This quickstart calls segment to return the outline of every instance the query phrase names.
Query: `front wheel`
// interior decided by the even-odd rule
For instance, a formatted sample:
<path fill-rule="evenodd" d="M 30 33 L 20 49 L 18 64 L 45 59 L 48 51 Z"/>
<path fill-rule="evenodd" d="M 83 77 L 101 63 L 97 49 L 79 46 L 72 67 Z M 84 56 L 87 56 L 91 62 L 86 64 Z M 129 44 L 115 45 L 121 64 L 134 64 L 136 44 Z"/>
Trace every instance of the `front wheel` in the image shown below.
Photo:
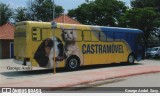
<path fill-rule="evenodd" d="M 80 60 L 78 58 L 74 57 L 70 57 L 70 59 L 69 57 L 66 63 L 66 69 L 70 71 L 73 71 L 78 69 L 80 65 Z"/>
<path fill-rule="evenodd" d="M 135 58 L 133 54 L 131 54 L 128 56 L 128 60 L 127 63 L 132 64 L 134 64 Z"/>

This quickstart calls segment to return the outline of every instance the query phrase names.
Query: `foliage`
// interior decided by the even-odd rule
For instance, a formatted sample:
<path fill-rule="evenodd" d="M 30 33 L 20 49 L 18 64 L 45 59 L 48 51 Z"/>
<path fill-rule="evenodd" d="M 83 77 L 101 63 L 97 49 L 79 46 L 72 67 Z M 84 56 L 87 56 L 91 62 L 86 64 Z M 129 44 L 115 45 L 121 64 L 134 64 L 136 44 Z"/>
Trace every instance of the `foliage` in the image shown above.
<path fill-rule="evenodd" d="M 156 10 L 160 12 L 160 0 L 132 0 L 131 2 L 131 6 L 134 8 L 140 8 L 151 7 L 156 9 Z"/>
<path fill-rule="evenodd" d="M 0 3 L 0 25 L 2 25 L 8 22 L 10 18 L 11 18 L 13 14 L 13 10 L 9 7 L 10 6 L 2 3 Z"/>
<path fill-rule="evenodd" d="M 23 7 L 19 7 L 14 11 L 16 11 L 16 15 L 15 18 L 16 22 L 28 20 L 27 13 L 27 8 Z"/>
<path fill-rule="evenodd" d="M 144 30 L 144 28 L 141 29 L 145 31 L 145 36 L 147 39 L 151 38 L 151 37 L 153 34 L 159 38 L 159 35 L 156 33 L 160 31 L 157 31 L 158 28 L 160 28 L 160 0 L 132 0 L 131 5 L 133 8 L 133 9 L 136 8 L 141 8 L 142 10 L 144 9 L 143 15 L 144 15 L 142 19 L 144 19 L 144 23 L 142 22 L 144 25 L 145 27 L 146 25 L 146 30 Z M 147 9 L 147 7 L 151 7 L 152 8 L 152 13 L 148 13 L 148 16 L 145 12 Z M 153 14 L 156 14 L 156 16 L 152 17 Z M 152 19 L 149 21 L 148 20 L 147 22 L 148 18 Z M 151 11 L 151 10 L 148 10 L 148 12 Z"/>
<path fill-rule="evenodd" d="M 49 21 L 53 20 L 53 4 L 52 0 L 34 0 L 31 5 L 32 6 L 29 6 L 28 14 L 30 18 L 28 19 L 34 20 Z M 54 5 L 55 7 L 55 13 L 56 11 L 55 17 L 56 17 L 63 13 L 64 12 L 64 8 L 63 10 L 62 6 Z"/>
<path fill-rule="evenodd" d="M 110 25 L 111 26 L 117 26 L 117 21 L 120 16 L 124 13 L 127 8 L 124 3 L 125 2 L 114 0 L 100 0 L 90 1 L 86 0 L 86 3 L 81 4 L 78 8 L 70 10 L 69 11 L 68 15 L 71 17 L 72 17 L 80 22 L 84 24 L 97 25 L 101 25 L 106 26 Z"/>
<path fill-rule="evenodd" d="M 147 7 L 145 8 L 134 8 L 127 10 L 124 16 L 122 16 L 120 20 L 121 20 L 120 25 L 129 27 L 136 28 L 143 30 L 145 35 L 145 42 L 147 45 L 149 37 L 151 36 L 151 33 L 154 29 L 155 31 L 156 21 L 157 15 L 153 8 Z"/>

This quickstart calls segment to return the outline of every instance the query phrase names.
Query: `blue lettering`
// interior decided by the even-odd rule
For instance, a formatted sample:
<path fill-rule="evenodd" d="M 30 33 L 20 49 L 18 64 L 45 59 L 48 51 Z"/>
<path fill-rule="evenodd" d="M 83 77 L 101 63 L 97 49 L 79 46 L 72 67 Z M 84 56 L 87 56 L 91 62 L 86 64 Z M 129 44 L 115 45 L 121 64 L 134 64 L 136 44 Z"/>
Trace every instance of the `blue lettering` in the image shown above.
<path fill-rule="evenodd" d="M 96 55 L 98 52 L 98 44 L 95 44 L 96 48 Z"/>
<path fill-rule="evenodd" d="M 103 47 L 103 53 L 104 53 L 108 52 L 105 50 L 107 49 L 105 45 Z"/>
<path fill-rule="evenodd" d="M 87 48 L 87 53 L 91 54 L 90 53 L 90 45 L 88 43 Z"/>
<path fill-rule="evenodd" d="M 109 53 L 124 53 L 123 46 L 124 45 L 115 45 L 114 43 L 109 45 L 104 45 L 94 44 L 96 45 L 92 44 L 90 45 L 89 43 L 88 45 L 84 44 L 82 46 L 82 53 L 85 54 L 95 54 L 102 53 L 100 54 Z"/>
<path fill-rule="evenodd" d="M 102 53 L 102 45 L 99 45 L 99 53 Z"/>
<path fill-rule="evenodd" d="M 92 43 L 91 48 L 91 53 L 94 54 L 94 45 Z"/>
<path fill-rule="evenodd" d="M 86 54 L 86 45 L 84 43 L 82 46 L 82 53 L 85 54 Z"/>

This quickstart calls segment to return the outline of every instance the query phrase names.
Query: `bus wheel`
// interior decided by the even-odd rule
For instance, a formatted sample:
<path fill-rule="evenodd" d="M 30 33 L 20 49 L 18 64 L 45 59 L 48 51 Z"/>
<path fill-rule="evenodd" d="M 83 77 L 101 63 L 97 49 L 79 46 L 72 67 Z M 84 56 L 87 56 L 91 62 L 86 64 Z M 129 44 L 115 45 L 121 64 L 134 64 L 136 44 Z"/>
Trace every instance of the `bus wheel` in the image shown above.
<path fill-rule="evenodd" d="M 128 56 L 128 60 L 127 63 L 132 64 L 134 64 L 135 58 L 133 54 L 131 54 Z"/>
<path fill-rule="evenodd" d="M 70 71 L 73 71 L 78 69 L 80 65 L 80 61 L 78 57 L 72 56 L 70 57 L 69 57 L 66 63 L 66 69 Z"/>

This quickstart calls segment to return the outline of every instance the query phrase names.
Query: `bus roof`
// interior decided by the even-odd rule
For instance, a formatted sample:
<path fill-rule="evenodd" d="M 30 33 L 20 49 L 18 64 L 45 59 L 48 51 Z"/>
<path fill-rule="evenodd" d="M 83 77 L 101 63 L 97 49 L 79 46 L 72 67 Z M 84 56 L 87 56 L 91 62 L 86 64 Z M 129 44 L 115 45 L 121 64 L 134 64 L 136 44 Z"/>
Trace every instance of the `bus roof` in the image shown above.
<path fill-rule="evenodd" d="M 32 21 L 21 21 L 23 22 L 18 22 L 17 21 L 16 26 L 19 25 L 32 24 L 40 24 L 51 25 L 51 22 L 44 22 Z"/>
<path fill-rule="evenodd" d="M 110 27 L 102 26 L 98 26 L 92 25 L 94 26 L 90 25 L 86 25 L 76 24 L 72 24 L 58 23 L 53 23 L 60 26 L 62 25 L 63 26 L 67 25 L 65 26 L 72 26 L 79 27 L 77 26 L 82 27 L 89 27 L 94 29 L 98 28 L 96 29 L 102 29 L 103 31 L 116 32 L 122 32 L 137 33 L 143 33 L 143 31 L 138 29 L 130 28 L 115 27 Z M 15 25 L 27 24 L 25 23 L 32 24 L 42 24 L 51 25 L 51 22 L 45 22 L 31 21 L 21 21 L 23 22 L 19 22 Z"/>
<path fill-rule="evenodd" d="M 67 24 L 61 23 L 57 23 L 57 25 L 66 25 L 75 26 L 88 27 L 95 29 L 98 28 L 98 29 L 102 29 L 103 31 L 116 32 L 124 32 L 137 33 L 143 33 L 143 31 L 138 29 L 130 28 L 114 27 L 110 27 L 102 26 L 98 26 L 92 25 L 94 26 L 90 25 L 86 25 L 74 24 Z"/>
<path fill-rule="evenodd" d="M 138 29 L 128 28 L 114 27 L 101 27 L 103 30 L 104 31 L 117 32 L 128 32 L 133 33 L 131 32 L 136 33 L 143 33 L 143 31 Z"/>

